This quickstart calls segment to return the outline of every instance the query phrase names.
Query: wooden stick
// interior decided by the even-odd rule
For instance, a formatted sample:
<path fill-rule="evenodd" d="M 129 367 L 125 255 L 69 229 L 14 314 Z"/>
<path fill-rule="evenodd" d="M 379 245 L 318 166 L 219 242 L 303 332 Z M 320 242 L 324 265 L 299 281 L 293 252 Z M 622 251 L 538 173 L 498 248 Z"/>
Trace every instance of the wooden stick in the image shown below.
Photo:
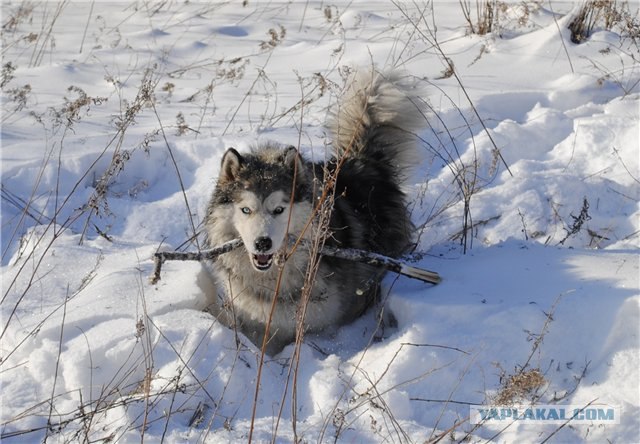
<path fill-rule="evenodd" d="M 433 284 L 437 284 L 442 281 L 438 273 L 408 265 L 399 260 L 380 254 L 364 250 L 351 248 L 340 248 L 326 245 L 321 249 L 321 254 L 325 256 L 349 260 L 366 264 L 373 266 L 378 266 L 405 276 Z"/>
<path fill-rule="evenodd" d="M 325 256 L 358 262 L 373 266 L 382 267 L 390 271 L 412 278 L 433 284 L 437 284 L 441 282 L 441 278 L 437 272 L 426 270 L 408 265 L 399 260 L 383 255 L 364 250 L 351 248 L 340 248 L 326 245 L 321 249 L 321 254 Z M 208 260 L 212 260 L 222 254 L 226 253 L 243 245 L 242 239 L 234 239 L 216 247 L 198 252 L 175 252 L 168 251 L 155 253 L 154 258 L 155 264 L 153 273 L 150 279 L 151 284 L 156 284 L 161 278 L 161 268 L 163 263 L 167 260 L 193 260 L 197 261 Z M 306 242 L 301 243 L 306 246 Z"/>
<path fill-rule="evenodd" d="M 190 260 L 198 261 L 207 260 L 212 260 L 219 256 L 243 245 L 242 239 L 234 239 L 216 247 L 198 252 L 182 252 L 172 251 L 156 252 L 154 255 L 154 269 L 153 273 L 150 277 L 150 283 L 153 285 L 157 283 L 161 278 L 161 267 L 166 260 L 179 260 L 183 261 Z"/>

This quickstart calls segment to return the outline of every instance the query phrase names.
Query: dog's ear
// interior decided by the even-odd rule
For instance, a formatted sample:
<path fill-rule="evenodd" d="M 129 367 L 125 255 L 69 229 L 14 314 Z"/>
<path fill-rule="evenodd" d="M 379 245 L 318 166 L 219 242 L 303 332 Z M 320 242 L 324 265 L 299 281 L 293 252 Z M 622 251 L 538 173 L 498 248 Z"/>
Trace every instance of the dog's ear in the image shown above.
<path fill-rule="evenodd" d="M 303 181 L 305 172 L 301 157 L 297 149 L 293 146 L 289 146 L 285 151 L 284 157 L 284 161 L 285 165 L 289 167 L 293 170 L 295 167 L 296 175 L 296 180 L 299 184 Z"/>
<path fill-rule="evenodd" d="M 222 159 L 221 164 L 221 168 L 219 177 L 218 181 L 223 183 L 233 181 L 236 177 L 241 166 L 243 162 L 242 156 L 233 148 L 229 148 L 225 153 Z"/>

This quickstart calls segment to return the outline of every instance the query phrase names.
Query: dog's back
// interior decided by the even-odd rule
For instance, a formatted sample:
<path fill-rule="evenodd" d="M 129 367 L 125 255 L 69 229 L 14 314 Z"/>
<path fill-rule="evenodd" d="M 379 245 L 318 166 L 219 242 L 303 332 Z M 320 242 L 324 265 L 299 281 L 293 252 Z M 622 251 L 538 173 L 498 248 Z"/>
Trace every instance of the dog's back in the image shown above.
<path fill-rule="evenodd" d="M 406 208 L 406 199 L 401 187 L 412 166 L 416 164 L 420 158 L 416 144 L 416 132 L 425 124 L 420 99 L 416 95 L 416 90 L 412 83 L 402 78 L 399 73 L 392 72 L 387 74 L 361 70 L 354 74 L 345 93 L 335 108 L 329 125 L 338 162 L 344 160 L 339 172 L 336 193 L 338 206 L 342 198 L 346 199 L 365 228 L 365 245 L 358 246 L 396 258 L 404 253 L 410 245 L 413 232 L 413 226 Z"/>
<path fill-rule="evenodd" d="M 419 99 L 410 85 L 397 74 L 383 74 L 372 71 L 362 71 L 355 74 L 333 112 L 329 127 L 336 156 L 325 165 L 315 165 L 302 161 L 293 148 L 281 150 L 272 146 L 243 155 L 231 149 L 225 154 L 218 183 L 210 204 L 205 222 L 209 245 L 216 245 L 236 237 L 242 237 L 245 249 L 222 255 L 214 265 L 218 282 L 226 287 L 226 305 L 232 307 L 233 321 L 258 346 L 262 345 L 266 324 L 271 325 L 267 351 L 274 353 L 295 339 L 296 326 L 304 304 L 304 326 L 306 331 L 325 331 L 356 319 L 376 298 L 383 270 L 353 261 L 324 257 L 313 271 L 312 289 L 303 297 L 308 288 L 310 253 L 299 248 L 281 268 L 271 266 L 272 259 L 286 244 L 286 236 L 300 236 L 305 227 L 312 227 L 319 232 L 304 232 L 307 238 L 325 235 L 324 243 L 338 247 L 364 249 L 394 257 L 402 255 L 411 245 L 413 229 L 401 186 L 409 168 L 417 159 L 416 132 L 424 121 Z M 258 214 L 261 223 L 249 228 L 254 209 L 245 206 L 248 200 L 258 205 L 293 196 L 284 215 L 284 204 L 274 204 L 281 216 L 270 213 Z M 314 210 L 320 195 L 333 197 L 328 225 L 320 223 Z M 254 175 L 264 175 L 264 171 L 281 171 L 276 176 L 292 178 L 288 182 L 278 181 L 277 189 L 271 186 L 273 181 L 251 180 Z M 283 230 L 264 230 L 263 226 L 287 223 L 288 231 L 274 239 L 256 231 L 279 233 Z M 318 187 L 316 179 L 324 176 L 325 182 Z M 277 293 L 277 301 L 272 305 L 273 298 Z"/>

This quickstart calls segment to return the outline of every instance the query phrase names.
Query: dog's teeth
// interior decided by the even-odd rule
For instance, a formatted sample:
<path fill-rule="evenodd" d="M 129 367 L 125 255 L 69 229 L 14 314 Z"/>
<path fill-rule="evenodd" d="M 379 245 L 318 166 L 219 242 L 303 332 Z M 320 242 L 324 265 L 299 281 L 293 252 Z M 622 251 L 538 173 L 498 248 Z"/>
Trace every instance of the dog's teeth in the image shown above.
<path fill-rule="evenodd" d="M 273 255 L 258 254 L 254 254 L 253 256 L 253 260 L 254 266 L 260 270 L 265 270 L 269 268 L 270 268 L 273 259 Z"/>

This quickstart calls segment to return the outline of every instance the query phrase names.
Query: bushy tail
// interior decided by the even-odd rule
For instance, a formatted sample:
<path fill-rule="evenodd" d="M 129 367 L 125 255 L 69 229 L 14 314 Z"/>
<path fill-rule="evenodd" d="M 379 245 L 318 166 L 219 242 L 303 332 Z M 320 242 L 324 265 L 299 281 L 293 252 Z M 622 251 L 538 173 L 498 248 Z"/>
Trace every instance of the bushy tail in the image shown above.
<path fill-rule="evenodd" d="M 337 157 L 348 156 L 368 158 L 387 165 L 400 176 L 419 161 L 416 132 L 426 125 L 422 106 L 423 100 L 419 98 L 419 92 L 415 85 L 397 72 L 380 73 L 371 69 L 358 69 L 351 78 L 345 92 L 333 111 L 329 126 L 332 135 Z"/>

